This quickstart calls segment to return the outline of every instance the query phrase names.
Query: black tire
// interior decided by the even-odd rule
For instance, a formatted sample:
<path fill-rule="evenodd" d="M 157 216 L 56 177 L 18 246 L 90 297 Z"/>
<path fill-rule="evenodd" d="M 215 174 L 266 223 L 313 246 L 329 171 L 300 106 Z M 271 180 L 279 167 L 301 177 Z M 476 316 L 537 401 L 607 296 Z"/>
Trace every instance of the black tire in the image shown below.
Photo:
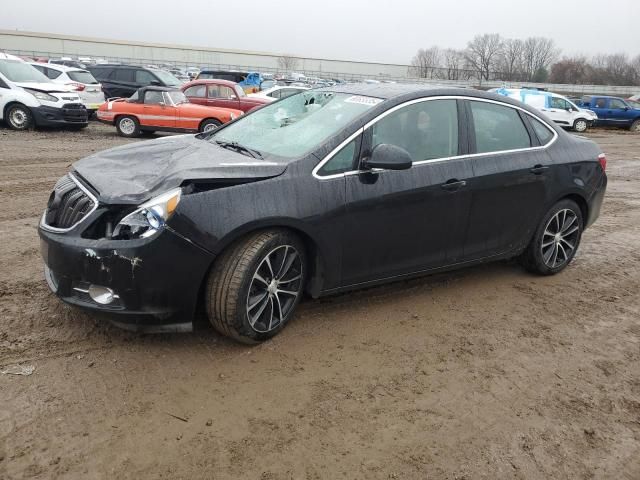
<path fill-rule="evenodd" d="M 207 119 L 200 123 L 199 132 L 202 133 L 206 131 L 211 131 L 219 128 L 222 124 L 223 123 L 215 119 Z"/>
<path fill-rule="evenodd" d="M 220 333 L 242 343 L 253 344 L 267 340 L 281 331 L 290 320 L 302 296 L 306 278 L 306 254 L 304 245 L 298 237 L 288 230 L 275 229 L 257 232 L 239 241 L 227 249 L 214 264 L 208 278 L 205 293 L 205 301 L 208 318 L 215 329 Z M 285 265 L 285 260 L 297 255 L 282 276 L 278 277 Z M 291 290 L 287 295 L 281 293 L 280 285 L 273 286 L 279 281 Z M 273 265 L 281 264 L 277 271 L 269 266 L 265 260 L 268 255 Z M 263 295 L 257 287 L 263 286 Z M 262 284 L 256 277 L 266 281 Z M 274 274 L 269 279 L 269 270 Z M 289 293 L 296 292 L 295 298 Z M 273 293 L 271 287 L 277 289 Z"/>
<path fill-rule="evenodd" d="M 117 117 L 115 122 L 117 130 L 120 135 L 125 137 L 132 138 L 140 136 L 141 132 L 139 121 L 135 117 L 127 115 Z"/>
<path fill-rule="evenodd" d="M 589 125 L 587 120 L 582 118 L 579 118 L 574 121 L 573 128 L 573 130 L 579 133 L 583 133 L 587 130 Z"/>
<path fill-rule="evenodd" d="M 542 219 L 529 245 L 521 257 L 522 262 L 526 269 L 531 272 L 543 275 L 553 275 L 564 269 L 574 258 L 579 246 L 584 225 L 584 221 L 581 209 L 573 200 L 564 199 L 554 205 Z M 561 235 L 559 239 L 557 234 L 559 231 Z M 563 211 L 565 215 L 563 220 Z"/>
<path fill-rule="evenodd" d="M 33 128 L 34 124 L 34 118 L 29 108 L 21 104 L 12 104 L 6 111 L 5 120 L 7 124 L 11 129 L 21 131 L 27 130 Z"/>
<path fill-rule="evenodd" d="M 640 132 L 640 119 L 636 119 L 632 124 L 629 129 L 632 132 Z"/>

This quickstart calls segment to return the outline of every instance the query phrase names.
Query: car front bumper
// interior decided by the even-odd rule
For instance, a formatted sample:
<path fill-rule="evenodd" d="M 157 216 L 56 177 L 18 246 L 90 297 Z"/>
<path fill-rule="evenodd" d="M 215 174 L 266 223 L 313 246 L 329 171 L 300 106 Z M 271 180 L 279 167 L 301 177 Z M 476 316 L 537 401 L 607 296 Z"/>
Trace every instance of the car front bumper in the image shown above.
<path fill-rule="evenodd" d="M 34 120 L 37 126 L 84 126 L 88 124 L 88 114 L 85 106 L 73 108 L 61 107 L 40 106 L 38 107 L 32 107 L 31 110 L 34 116 Z"/>
<path fill-rule="evenodd" d="M 150 329 L 159 326 L 191 324 L 196 311 L 200 288 L 213 258 L 212 254 L 204 250 L 168 228 L 148 239 L 130 240 L 93 240 L 63 233 L 52 232 L 40 226 L 41 252 L 45 265 L 45 276 L 51 290 L 65 302 L 85 309 L 107 313 L 110 319 L 124 326 L 135 329 Z M 89 294 L 90 285 L 110 288 L 116 296 L 110 304 L 104 305 L 93 300 Z"/>

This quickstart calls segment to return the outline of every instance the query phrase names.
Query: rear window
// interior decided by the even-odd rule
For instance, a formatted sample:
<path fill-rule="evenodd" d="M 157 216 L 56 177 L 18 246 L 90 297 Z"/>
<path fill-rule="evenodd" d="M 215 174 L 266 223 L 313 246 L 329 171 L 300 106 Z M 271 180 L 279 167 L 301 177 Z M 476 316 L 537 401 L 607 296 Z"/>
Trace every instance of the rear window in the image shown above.
<path fill-rule="evenodd" d="M 531 138 L 516 109 L 501 105 L 486 102 L 472 101 L 470 102 L 474 125 L 476 141 L 477 153 L 483 153 L 522 149 L 531 147 Z"/>
<path fill-rule="evenodd" d="M 72 80 L 79 83 L 88 84 L 96 84 L 99 82 L 95 78 L 90 72 L 86 71 L 70 71 L 66 73 Z"/>

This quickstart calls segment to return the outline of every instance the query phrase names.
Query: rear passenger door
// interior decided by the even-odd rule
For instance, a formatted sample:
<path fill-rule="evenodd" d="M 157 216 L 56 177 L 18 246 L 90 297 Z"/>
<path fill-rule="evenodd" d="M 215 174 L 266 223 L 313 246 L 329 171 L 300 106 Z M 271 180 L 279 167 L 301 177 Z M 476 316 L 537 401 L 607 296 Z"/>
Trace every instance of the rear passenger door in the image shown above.
<path fill-rule="evenodd" d="M 473 163 L 474 177 L 469 182 L 471 205 L 468 230 L 464 250 L 464 260 L 472 260 L 504 253 L 526 244 L 531 237 L 547 202 L 551 164 L 550 159 L 540 142 L 533 126 L 527 118 L 534 118 L 514 107 L 494 101 L 467 100 L 466 104 L 470 125 L 469 131 Z M 536 120 L 535 128 L 540 129 L 540 136 L 546 132 L 544 142 L 548 143 L 555 138 L 555 132 Z"/>
<path fill-rule="evenodd" d="M 135 70 L 127 68 L 115 68 L 112 72 L 109 77 L 108 97 L 123 97 L 127 98 L 134 94 L 137 89 L 134 82 L 135 76 Z"/>

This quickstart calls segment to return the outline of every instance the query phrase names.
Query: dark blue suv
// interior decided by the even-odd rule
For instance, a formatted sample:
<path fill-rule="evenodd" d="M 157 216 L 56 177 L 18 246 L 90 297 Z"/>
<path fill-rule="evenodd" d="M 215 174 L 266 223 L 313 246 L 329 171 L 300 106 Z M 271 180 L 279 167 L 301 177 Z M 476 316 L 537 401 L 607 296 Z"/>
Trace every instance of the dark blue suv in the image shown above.
<path fill-rule="evenodd" d="M 597 114 L 598 118 L 595 123 L 601 126 L 617 126 L 627 128 L 633 131 L 640 131 L 640 109 L 634 107 L 621 98 L 608 96 L 584 96 L 579 105 L 580 107 L 587 108 L 593 111 Z"/>

